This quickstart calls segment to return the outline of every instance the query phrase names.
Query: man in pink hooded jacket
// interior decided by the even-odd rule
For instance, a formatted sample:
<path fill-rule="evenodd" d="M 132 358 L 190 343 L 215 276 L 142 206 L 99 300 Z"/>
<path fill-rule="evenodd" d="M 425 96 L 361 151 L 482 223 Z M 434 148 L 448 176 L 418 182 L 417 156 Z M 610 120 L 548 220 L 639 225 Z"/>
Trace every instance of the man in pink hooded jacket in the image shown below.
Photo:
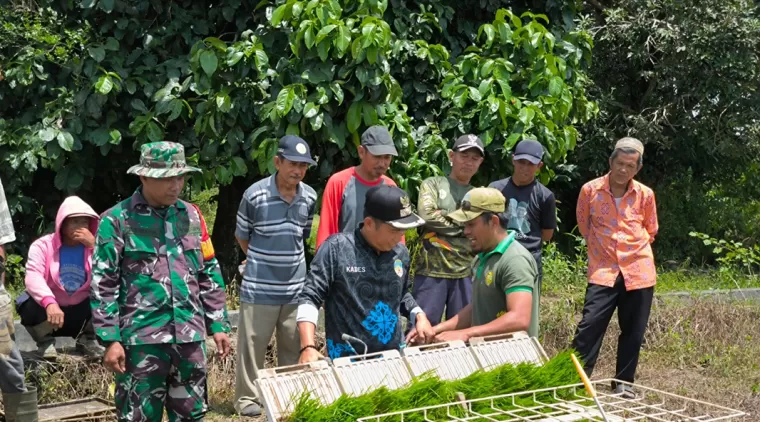
<path fill-rule="evenodd" d="M 79 197 L 72 196 L 65 199 L 57 212 L 55 232 L 44 236 L 35 241 L 30 247 L 26 267 L 26 292 L 17 299 L 17 310 L 21 318 L 21 322 L 36 342 L 39 356 L 47 359 L 56 357 L 55 337 L 77 337 L 77 349 L 92 357 L 102 356 L 103 348 L 97 342 L 92 331 L 90 302 L 89 298 L 93 249 L 99 218 L 93 209 Z"/>

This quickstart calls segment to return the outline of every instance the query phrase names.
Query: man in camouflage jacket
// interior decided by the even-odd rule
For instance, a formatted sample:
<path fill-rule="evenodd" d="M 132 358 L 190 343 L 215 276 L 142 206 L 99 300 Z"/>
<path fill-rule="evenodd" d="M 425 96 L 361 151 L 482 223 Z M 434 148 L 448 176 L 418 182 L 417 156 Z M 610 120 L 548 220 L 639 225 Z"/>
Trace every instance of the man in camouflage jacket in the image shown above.
<path fill-rule="evenodd" d="M 99 226 L 93 260 L 93 278 L 91 286 L 92 321 L 98 338 L 107 348 L 103 364 L 116 374 L 116 408 L 119 421 L 161 421 L 165 405 L 170 420 L 201 421 L 207 410 L 205 335 L 213 335 L 220 355 L 229 354 L 229 323 L 226 310 L 224 282 L 201 213 L 197 207 L 178 198 L 183 187 L 185 174 L 200 170 L 186 165 L 182 144 L 161 142 L 142 145 L 140 164 L 129 169 L 128 173 L 140 176 L 142 186 L 130 197 L 104 213 Z"/>

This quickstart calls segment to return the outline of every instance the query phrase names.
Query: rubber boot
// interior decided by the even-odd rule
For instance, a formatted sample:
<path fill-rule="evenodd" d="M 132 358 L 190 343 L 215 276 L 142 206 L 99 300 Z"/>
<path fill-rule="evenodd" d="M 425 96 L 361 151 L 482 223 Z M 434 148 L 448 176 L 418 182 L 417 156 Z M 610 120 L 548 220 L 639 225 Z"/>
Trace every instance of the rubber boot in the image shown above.
<path fill-rule="evenodd" d="M 5 420 L 8 422 L 38 422 L 38 414 L 37 389 L 33 387 L 28 387 L 26 392 L 18 393 L 3 393 L 3 400 L 5 411 Z"/>
<path fill-rule="evenodd" d="M 98 343 L 91 321 L 89 321 L 84 327 L 81 334 L 76 341 L 76 348 L 84 354 L 85 356 L 93 358 L 100 358 L 104 355 L 105 349 L 103 346 Z"/>
<path fill-rule="evenodd" d="M 39 358 L 46 359 L 53 359 L 57 358 L 57 352 L 55 348 L 55 339 L 52 335 L 53 330 L 53 326 L 46 321 L 35 326 L 25 326 L 30 335 L 37 345 L 37 354 Z"/>

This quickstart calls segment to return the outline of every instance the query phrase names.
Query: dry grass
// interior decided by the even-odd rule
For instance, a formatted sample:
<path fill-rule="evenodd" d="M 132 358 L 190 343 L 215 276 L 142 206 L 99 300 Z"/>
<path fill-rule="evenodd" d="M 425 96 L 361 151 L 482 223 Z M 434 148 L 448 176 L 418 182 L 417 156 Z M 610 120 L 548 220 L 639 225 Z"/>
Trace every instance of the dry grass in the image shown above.
<path fill-rule="evenodd" d="M 760 319 L 760 305 L 751 303 L 700 300 L 681 302 L 657 302 L 654 307 L 639 367 L 637 382 L 648 386 L 746 411 L 753 415 L 746 420 L 760 420 Z M 56 402 L 93 395 L 107 398 L 107 388 L 113 379 L 99 364 L 65 359 L 54 367 L 47 364 L 40 368 L 39 375 L 30 375 L 30 380 L 36 379 L 41 387 L 40 403 Z M 232 404 L 234 395 L 235 365 L 234 356 L 223 359 L 212 357 L 209 363 L 209 399 L 212 411 L 205 420 L 212 422 L 235 420 L 253 422 L 264 422 L 265 418 L 241 418 L 235 415 Z M 576 300 L 555 300 L 547 299 L 542 308 L 542 342 L 548 354 L 552 355 L 568 346 L 580 314 L 581 303 Z M 614 360 L 618 327 L 613 321 L 605 341 L 594 378 L 607 378 L 614 376 Z M 269 365 L 273 363 L 274 344 L 270 351 Z"/>
<path fill-rule="evenodd" d="M 748 302 L 722 302 L 703 299 L 698 300 L 655 302 L 640 359 L 637 382 L 647 386 L 745 411 L 753 416 L 747 420 L 760 420 L 760 319 L 760 304 Z M 549 355 L 569 346 L 580 314 L 581 303 L 566 300 L 550 302 L 542 313 L 543 345 Z M 619 330 L 617 324 L 612 322 L 606 336 L 594 375 L 596 379 L 614 377 L 615 355 Z"/>

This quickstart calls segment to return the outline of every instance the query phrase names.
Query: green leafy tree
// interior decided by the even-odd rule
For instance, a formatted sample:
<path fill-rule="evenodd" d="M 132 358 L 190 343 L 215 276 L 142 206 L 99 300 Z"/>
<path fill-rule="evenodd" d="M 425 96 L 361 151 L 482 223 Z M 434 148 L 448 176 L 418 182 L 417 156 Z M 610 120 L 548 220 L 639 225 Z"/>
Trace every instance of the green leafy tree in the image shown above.
<path fill-rule="evenodd" d="M 390 128 L 400 154 L 389 171 L 398 184 L 414 196 L 422 179 L 448 171 L 447 145 L 462 132 L 475 131 L 490 141 L 487 177 L 504 175 L 503 158 L 514 134 L 537 136 L 547 144 L 558 164 L 573 145 L 570 126 L 591 117 L 593 108 L 584 98 L 584 68 L 588 66 L 589 36 L 555 27 L 550 32 L 530 15 L 526 23 L 503 22 L 514 39 L 500 38 L 504 11 L 492 22 L 498 2 L 488 1 L 469 14 L 459 14 L 463 6 L 454 2 L 419 2 L 359 0 L 245 2 L 240 0 L 159 2 L 105 0 L 67 3 L 42 1 L 32 7 L 24 4 L 0 9 L 0 116 L 0 156 L 8 165 L 0 170 L 20 230 L 29 241 L 48 224 L 64 195 L 77 193 L 100 211 L 132 193 L 139 181 L 124 173 L 136 160 L 140 144 L 164 140 L 184 143 L 188 160 L 205 171 L 190 178 L 188 195 L 218 184 L 218 208 L 212 238 L 229 277 L 241 258 L 233 237 L 235 213 L 244 189 L 254 180 L 271 173 L 278 138 L 294 133 L 308 140 L 320 164 L 307 174 L 307 182 L 319 190 L 331 173 L 356 163 L 360 135 L 369 125 L 381 124 Z M 509 111 L 502 120 L 497 107 L 481 128 L 481 113 L 502 102 Z M 489 81 L 480 95 L 480 75 Z M 508 62 L 525 70 L 509 70 Z M 504 64 L 504 71 L 488 62 Z M 547 133 L 541 126 L 553 124 Z"/>
<path fill-rule="evenodd" d="M 660 260 L 686 260 L 714 262 L 714 258 L 687 234 L 692 231 L 707 233 L 714 237 L 741 239 L 748 245 L 760 241 L 754 222 L 757 208 L 756 180 L 760 142 L 760 120 L 757 106 L 760 102 L 760 57 L 754 53 L 760 49 L 760 21 L 757 2 L 743 0 L 692 2 L 664 1 L 660 2 L 602 0 L 586 3 L 584 13 L 589 15 L 578 25 L 594 35 L 594 66 L 588 70 L 592 81 L 588 95 L 599 102 L 600 112 L 598 120 L 579 127 L 583 140 L 568 159 L 577 166 L 573 182 L 559 185 L 561 199 L 566 205 L 562 218 L 572 226 L 575 200 L 581 182 L 605 173 L 608 168 L 607 162 L 614 140 L 625 135 L 635 136 L 646 144 L 644 166 L 638 178 L 653 188 L 658 197 L 660 231 L 653 246 Z"/>
<path fill-rule="evenodd" d="M 450 107 L 441 125 L 444 130 L 451 129 L 457 133 L 478 133 L 488 147 L 489 165 L 483 173 L 489 175 L 504 174 L 503 159 L 509 161 L 510 151 L 519 140 L 528 137 L 535 138 L 546 147 L 545 161 L 551 165 L 563 162 L 568 152 L 575 147 L 578 135 L 573 125 L 589 121 L 598 111 L 596 104 L 585 97 L 585 87 L 589 82 L 584 70 L 590 65 L 592 41 L 589 35 L 583 32 L 570 32 L 559 40 L 541 24 L 540 20 L 548 23 L 546 16 L 525 12 L 521 18 L 506 10 L 499 10 L 493 23 L 482 25 L 478 32 L 478 44 L 467 48 L 443 83 L 442 94 Z M 541 176 L 546 183 L 554 175 L 550 166 Z M 526 23 L 522 22 L 524 17 L 530 20 Z"/>

